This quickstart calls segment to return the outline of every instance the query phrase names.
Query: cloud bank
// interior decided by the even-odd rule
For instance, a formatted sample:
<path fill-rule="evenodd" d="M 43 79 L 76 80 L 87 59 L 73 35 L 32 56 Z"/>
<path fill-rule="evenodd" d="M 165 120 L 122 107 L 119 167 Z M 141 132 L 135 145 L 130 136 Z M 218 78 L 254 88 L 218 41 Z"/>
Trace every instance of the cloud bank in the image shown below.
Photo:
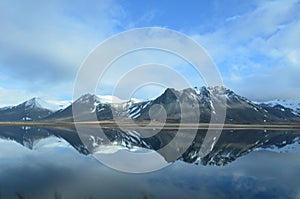
<path fill-rule="evenodd" d="M 237 2 L 233 0 L 225 3 L 221 1 L 204 2 L 194 1 L 184 3 L 174 3 L 171 8 L 168 3 L 155 1 L 143 5 L 137 1 L 127 2 L 118 2 L 111 0 L 83 2 L 63 1 L 56 1 L 46 2 L 12 0 L 0 2 L 0 22 L 1 26 L 0 37 L 0 106 L 15 104 L 34 96 L 56 99 L 71 99 L 73 84 L 78 68 L 91 51 L 101 42 L 113 35 L 122 31 L 145 26 L 155 26 L 171 28 L 182 32 L 195 39 L 199 44 L 203 46 L 218 66 L 226 86 L 240 94 L 257 101 L 269 100 L 277 98 L 284 99 L 300 99 L 300 87 L 298 81 L 300 74 L 300 49 L 299 44 L 300 26 L 299 1 L 292 0 L 282 1 L 267 1 Z M 187 77 L 198 87 L 202 82 L 189 66 L 173 59 L 167 63 Z M 111 78 L 107 78 L 103 84 L 105 88 L 99 90 L 100 94 L 109 94 L 118 71 L 130 70 L 124 61 L 122 70 L 116 69 Z M 131 63 L 149 63 L 149 56 L 145 55 L 141 56 L 137 54 L 136 58 L 139 58 Z M 158 55 L 155 60 L 164 60 L 165 55 Z M 178 11 L 182 12 L 180 17 Z"/>

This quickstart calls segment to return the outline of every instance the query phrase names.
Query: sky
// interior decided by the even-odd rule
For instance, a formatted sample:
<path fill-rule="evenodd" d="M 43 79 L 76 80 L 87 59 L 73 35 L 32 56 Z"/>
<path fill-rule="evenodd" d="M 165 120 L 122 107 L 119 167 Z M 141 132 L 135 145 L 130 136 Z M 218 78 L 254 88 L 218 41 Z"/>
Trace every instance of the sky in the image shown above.
<path fill-rule="evenodd" d="M 264 101 L 276 99 L 300 99 L 300 11 L 300 1 L 291 0 L 273 1 L 246 1 L 230 0 L 226 1 L 216 0 L 209 1 L 193 0 L 182 1 L 178 0 L 171 1 L 163 0 L 119 0 L 63 1 L 5 0 L 0 2 L 0 106 L 14 105 L 33 97 L 55 100 L 71 100 L 74 87 L 74 82 L 81 65 L 91 52 L 102 42 L 116 34 L 136 28 L 151 27 L 159 27 L 171 29 L 184 34 L 195 40 L 206 52 L 217 66 L 225 86 L 239 94 L 255 101 Z M 192 67 L 171 55 L 155 52 L 143 51 L 119 61 L 111 72 L 106 73 L 106 77 L 101 80 L 96 93 L 103 95 L 110 95 L 115 84 L 124 74 L 138 64 L 156 62 L 168 65 L 190 81 L 191 86 L 203 86 L 203 81 L 198 75 L 194 73 Z M 159 94 L 164 88 L 151 85 L 136 92 L 135 98 L 152 98 Z M 162 82 L 165 77 L 161 75 Z"/>

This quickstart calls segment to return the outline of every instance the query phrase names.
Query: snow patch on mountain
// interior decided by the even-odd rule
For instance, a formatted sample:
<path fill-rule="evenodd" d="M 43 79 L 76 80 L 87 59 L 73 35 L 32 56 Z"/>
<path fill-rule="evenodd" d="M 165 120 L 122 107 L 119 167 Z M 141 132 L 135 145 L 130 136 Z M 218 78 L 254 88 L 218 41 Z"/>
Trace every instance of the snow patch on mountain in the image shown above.
<path fill-rule="evenodd" d="M 143 102 L 131 103 L 127 110 L 129 118 L 135 119 L 139 117 L 141 114 L 142 110 L 146 109 L 151 103 L 153 101 L 147 101 Z"/>
<path fill-rule="evenodd" d="M 107 95 L 96 95 L 100 102 L 103 103 L 110 103 L 108 104 L 115 103 L 126 103 L 130 101 L 134 102 L 132 103 L 137 103 L 142 101 L 142 100 L 134 98 L 132 98 L 129 100 L 127 100 L 121 99 L 115 96 Z"/>
<path fill-rule="evenodd" d="M 25 107 L 26 109 L 37 108 L 47 109 L 51 111 L 55 111 L 66 108 L 68 106 L 72 103 L 71 102 L 65 101 L 46 100 L 44 100 L 40 99 L 42 98 L 33 98 L 25 102 Z"/>
<path fill-rule="evenodd" d="M 264 102 L 262 103 L 265 104 L 266 104 L 272 107 L 277 106 L 275 105 L 280 105 L 293 110 L 293 112 L 297 114 L 298 115 L 300 115 L 300 100 L 281 100 L 277 99 L 275 100 Z M 284 110 L 285 109 L 281 110 L 284 111 Z"/>
<path fill-rule="evenodd" d="M 69 100 L 43 100 L 47 103 L 53 105 L 55 111 L 56 110 L 64 109 L 66 108 L 72 104 L 73 103 Z"/>

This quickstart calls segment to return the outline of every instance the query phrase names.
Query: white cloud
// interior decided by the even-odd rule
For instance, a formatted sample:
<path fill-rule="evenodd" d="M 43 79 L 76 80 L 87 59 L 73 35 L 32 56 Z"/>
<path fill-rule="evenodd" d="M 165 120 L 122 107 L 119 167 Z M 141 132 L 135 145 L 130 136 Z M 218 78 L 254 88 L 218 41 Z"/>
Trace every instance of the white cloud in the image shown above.
<path fill-rule="evenodd" d="M 234 16 L 228 19 L 224 26 L 214 32 L 202 35 L 194 35 L 193 37 L 201 44 L 205 47 L 219 67 L 223 76 L 226 85 L 249 98 L 256 100 L 269 100 L 275 98 L 300 98 L 300 89 L 298 81 L 300 74 L 299 60 L 300 54 L 299 36 L 300 34 L 300 15 L 298 11 L 300 8 L 299 2 L 292 0 L 288 1 L 270 1 L 258 2 L 256 8 L 245 13 L 244 15 Z"/>
<path fill-rule="evenodd" d="M 24 2 L 19 0 L 13 0 L 0 3 L 0 22 L 1 26 L 0 37 L 0 68 L 2 79 L 0 76 L 0 85 L 2 88 L 0 95 L 1 100 L 0 104 L 8 103 L 13 104 L 34 96 L 45 96 L 53 98 L 60 98 L 71 94 L 76 73 L 80 65 L 91 50 L 100 42 L 115 32 L 119 22 L 118 20 L 123 17 L 124 12 L 118 4 L 111 0 L 85 2 L 63 1 L 51 1 L 47 2 L 31 1 Z M 18 92 L 23 95 L 17 96 Z"/>
<path fill-rule="evenodd" d="M 0 85 L 2 89 L 1 99 L 5 99 L 9 93 L 15 97 L 18 92 L 27 98 L 35 95 L 52 96 L 53 98 L 71 95 L 76 72 L 80 64 L 88 54 L 99 42 L 118 31 L 148 23 L 160 14 L 157 10 L 151 10 L 136 20 L 128 19 L 128 13 L 114 1 L 94 1 L 90 2 L 54 1 L 40 3 L 36 1 L 27 1 L 13 0 L 0 3 L 0 22 L 1 26 L 0 37 Z M 252 99 L 291 98 L 299 98 L 300 89 L 298 85 L 300 48 L 298 40 L 300 33 L 300 17 L 299 13 L 300 5 L 297 1 L 289 0 L 285 1 L 258 1 L 253 8 L 253 1 L 247 12 L 234 14 L 227 18 L 223 19 L 224 24 L 214 31 L 202 35 L 194 34 L 194 38 L 205 47 L 219 67 L 224 78 L 225 84 Z M 165 56 L 157 56 L 156 60 L 172 66 L 182 74 L 186 74 L 193 85 L 197 85 L 202 82 L 199 77 L 183 67 L 179 67 L 180 62 L 172 60 Z M 128 71 L 131 67 L 124 67 L 111 74 L 105 81 L 107 87 L 113 86 L 122 73 Z M 149 57 L 144 55 L 139 57 L 138 61 L 127 60 L 127 64 L 149 63 Z M 267 94 L 264 89 L 268 90 L 272 94 Z M 117 45 L 110 48 L 118 48 Z M 166 44 L 171 41 L 165 40 Z M 11 98 L 13 102 L 18 101 Z"/>
<path fill-rule="evenodd" d="M 236 16 L 229 17 L 225 19 L 226 22 L 233 21 L 241 17 L 240 15 L 234 15 Z"/>
<path fill-rule="evenodd" d="M 31 93 L 24 90 L 11 89 L 7 89 L 0 87 L 0 107 L 10 106 L 14 106 L 15 105 L 25 101 L 36 96 L 36 93 Z"/>
<path fill-rule="evenodd" d="M 93 5 L 84 5 L 88 8 L 79 8 L 83 5 L 74 2 L 73 9 L 78 8 L 81 12 L 72 10 L 68 13 L 68 7 L 62 3 L 56 1 L 52 1 L 45 4 L 37 2 L 17 2 L 12 6 L 3 4 L 0 8 L 2 17 L 0 19 L 1 26 L 0 39 L 1 62 L 2 67 L 9 71 L 12 71 L 16 77 L 26 75 L 31 80 L 42 78 L 38 73 L 43 73 L 45 66 L 49 74 L 54 73 L 48 78 L 55 78 L 55 73 L 60 79 L 65 79 L 58 74 L 60 71 L 67 77 L 75 73 L 77 68 L 90 51 L 102 40 L 108 36 L 113 30 L 114 26 L 112 22 L 110 13 L 105 12 L 108 6 L 114 4 L 107 1 L 102 1 L 101 4 Z M 90 17 L 90 12 L 94 12 L 94 18 Z"/>
<path fill-rule="evenodd" d="M 78 77 L 78 90 L 80 94 L 94 91 L 97 81 L 101 80 L 100 85 L 104 85 L 104 88 L 98 88 L 100 92 L 106 91 L 105 88 L 114 86 L 117 85 L 122 76 L 126 75 L 132 69 L 140 65 L 157 63 L 169 66 L 170 70 L 179 72 L 182 77 L 185 77 L 192 86 L 200 86 L 203 82 L 199 73 L 181 57 L 182 56 L 195 65 L 198 65 L 201 75 L 206 75 L 214 78 L 206 78 L 212 81 L 218 81 L 213 65 L 203 51 L 197 45 L 174 32 L 163 29 L 155 28 L 153 29 L 140 29 L 122 34 L 107 41 L 94 51 L 81 69 L 80 77 Z M 153 77 L 151 83 L 157 83 L 165 85 L 171 80 L 178 84 L 167 85 L 180 89 L 188 87 L 187 85 L 183 86 L 182 82 L 178 81 L 170 77 L 171 73 L 164 73 L 165 70 L 152 69 L 154 70 L 145 70 L 141 73 L 130 79 L 125 83 L 131 83 L 135 80 L 144 80 L 149 82 L 149 77 Z M 123 93 L 128 93 L 130 88 L 124 88 Z M 117 61 L 110 65 L 111 61 L 119 57 Z M 104 76 L 100 76 L 105 67 L 106 69 Z M 127 52 L 132 52 L 123 56 L 120 55 Z M 175 53 L 167 52 L 161 49 L 165 49 Z M 111 94 L 109 93 L 100 93 L 103 94 Z M 121 98 L 124 96 L 116 96 Z"/>

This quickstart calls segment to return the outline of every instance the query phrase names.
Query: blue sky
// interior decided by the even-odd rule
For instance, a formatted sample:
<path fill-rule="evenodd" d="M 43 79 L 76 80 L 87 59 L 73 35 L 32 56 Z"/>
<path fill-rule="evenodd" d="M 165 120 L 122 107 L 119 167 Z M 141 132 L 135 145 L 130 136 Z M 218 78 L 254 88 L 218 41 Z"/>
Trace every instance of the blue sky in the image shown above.
<path fill-rule="evenodd" d="M 35 96 L 50 99 L 71 99 L 75 77 L 80 65 L 92 50 L 101 42 L 117 33 L 135 28 L 155 26 L 169 28 L 184 33 L 198 42 L 211 57 L 216 64 L 222 76 L 225 85 L 236 92 L 253 100 L 259 101 L 277 99 L 300 99 L 300 86 L 299 82 L 300 72 L 300 1 L 289 0 L 281 1 L 239 1 L 235 0 L 223 1 L 183 1 L 133 0 L 127 1 L 123 0 L 115 1 L 104 0 L 98 1 L 35 1 L 8 0 L 0 2 L 0 22 L 1 26 L 0 37 L 0 106 L 15 104 Z M 196 86 L 201 86 L 202 82 L 186 65 L 178 69 L 178 63 L 173 65 L 177 69 Z M 111 84 L 111 78 L 103 89 L 99 89 L 99 94 L 110 94 Z M 147 94 L 145 90 L 139 93 L 138 97 L 148 98 L 157 95 L 157 91 Z M 142 55 L 137 63 L 145 61 Z M 158 55 L 157 61 L 161 60 Z"/>

